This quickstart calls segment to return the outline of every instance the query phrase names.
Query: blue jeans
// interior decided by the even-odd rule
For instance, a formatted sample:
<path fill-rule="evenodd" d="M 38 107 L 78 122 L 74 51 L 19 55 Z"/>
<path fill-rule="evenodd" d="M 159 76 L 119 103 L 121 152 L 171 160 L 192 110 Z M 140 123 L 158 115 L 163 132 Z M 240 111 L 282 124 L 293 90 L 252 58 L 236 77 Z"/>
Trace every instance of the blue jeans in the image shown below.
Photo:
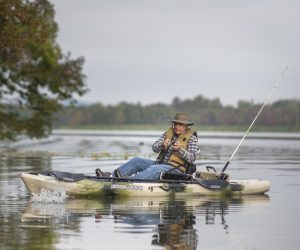
<path fill-rule="evenodd" d="M 176 169 L 175 170 L 173 166 L 166 164 L 157 164 L 156 161 L 151 160 L 138 157 L 135 157 L 130 160 L 118 168 L 117 169 L 122 176 L 129 176 L 129 178 L 134 179 L 158 179 L 160 178 L 160 174 L 164 171 L 168 171 L 169 170 L 174 169 L 173 172 L 181 173 L 180 170 Z"/>

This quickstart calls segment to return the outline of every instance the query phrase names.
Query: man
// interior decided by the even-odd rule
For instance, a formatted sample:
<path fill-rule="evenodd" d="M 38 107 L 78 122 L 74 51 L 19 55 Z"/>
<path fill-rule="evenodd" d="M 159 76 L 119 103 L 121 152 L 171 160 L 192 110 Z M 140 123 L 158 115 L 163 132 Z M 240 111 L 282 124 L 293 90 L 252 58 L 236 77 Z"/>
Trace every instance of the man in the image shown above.
<path fill-rule="evenodd" d="M 188 127 L 193 125 L 186 113 L 180 112 L 175 115 L 174 119 L 171 119 L 172 127 L 162 134 L 160 138 L 153 144 L 152 148 L 155 153 L 160 153 L 156 161 L 153 160 L 136 157 L 130 160 L 115 170 L 112 174 L 113 177 L 128 177 L 134 179 L 159 179 L 162 172 L 170 171 L 180 173 L 190 173 L 189 168 L 193 166 L 199 149 L 198 144 L 197 132 Z M 96 172 L 98 176 L 104 176 L 102 171 L 98 170 Z"/>

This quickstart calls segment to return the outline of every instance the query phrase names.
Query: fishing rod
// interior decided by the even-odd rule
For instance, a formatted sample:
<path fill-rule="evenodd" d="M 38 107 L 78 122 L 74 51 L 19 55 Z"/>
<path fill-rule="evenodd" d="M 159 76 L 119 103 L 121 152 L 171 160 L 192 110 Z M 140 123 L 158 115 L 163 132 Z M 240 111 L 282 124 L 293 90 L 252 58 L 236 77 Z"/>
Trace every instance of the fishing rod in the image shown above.
<path fill-rule="evenodd" d="M 271 96 L 275 90 L 278 86 L 280 82 L 288 68 L 288 66 L 286 66 L 278 78 L 272 89 L 267 98 L 256 115 L 249 127 L 245 134 L 242 138 L 241 140 L 232 154 L 230 158 L 225 165 L 222 170 L 221 173 L 222 174 L 224 173 L 231 161 L 235 154 L 249 132 L 255 122 L 263 109 L 269 100 Z M 222 179 L 222 175 L 221 176 Z"/>

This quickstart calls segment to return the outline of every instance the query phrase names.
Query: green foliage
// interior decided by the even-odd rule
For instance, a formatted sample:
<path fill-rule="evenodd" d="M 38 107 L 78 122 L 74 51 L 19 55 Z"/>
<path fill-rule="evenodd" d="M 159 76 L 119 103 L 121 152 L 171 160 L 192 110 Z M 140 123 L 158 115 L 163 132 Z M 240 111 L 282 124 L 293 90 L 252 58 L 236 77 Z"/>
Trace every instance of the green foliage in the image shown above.
<path fill-rule="evenodd" d="M 57 25 L 54 20 L 54 10 L 52 5 L 46 0 L 0 0 L 0 47 L 0 139 L 14 139 L 19 134 L 26 134 L 32 137 L 41 137 L 45 136 L 50 132 L 53 120 L 53 115 L 60 110 L 62 102 L 68 100 L 73 101 L 73 94 L 82 95 L 86 92 L 84 81 L 85 76 L 82 73 L 83 58 L 71 59 L 70 54 L 64 55 L 56 41 L 56 37 L 58 29 Z"/>
<path fill-rule="evenodd" d="M 65 108 L 63 112 L 58 114 L 58 122 L 56 126 L 84 128 L 125 128 L 129 129 L 134 128 L 161 128 L 161 125 L 167 125 L 169 118 L 173 117 L 176 112 L 181 111 L 189 113 L 197 128 L 201 129 L 215 129 L 220 130 L 224 129 L 229 130 L 246 130 L 256 115 L 262 104 L 255 104 L 252 102 L 240 101 L 236 107 L 230 106 L 223 106 L 218 99 L 209 100 L 200 95 L 192 99 L 180 100 L 178 97 L 174 98 L 171 104 L 160 104 L 162 103 L 147 105 L 143 106 L 139 104 L 129 104 L 124 102 L 114 106 L 105 106 L 99 103 L 88 106 L 71 107 Z M 256 122 L 254 129 L 258 128 L 262 130 L 272 126 L 275 131 L 279 130 L 290 131 L 299 129 L 300 121 L 300 100 L 286 100 L 276 102 L 266 106 Z"/>

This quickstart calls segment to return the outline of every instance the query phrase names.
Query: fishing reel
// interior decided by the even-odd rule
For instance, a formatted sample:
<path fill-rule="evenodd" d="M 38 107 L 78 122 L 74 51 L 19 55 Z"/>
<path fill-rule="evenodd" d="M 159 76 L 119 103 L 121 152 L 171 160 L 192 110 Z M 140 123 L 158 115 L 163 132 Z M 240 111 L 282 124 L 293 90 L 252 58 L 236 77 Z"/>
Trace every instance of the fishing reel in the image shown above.
<path fill-rule="evenodd" d="M 229 175 L 223 172 L 222 172 L 218 174 L 218 179 L 225 180 L 227 180 L 229 177 Z"/>

